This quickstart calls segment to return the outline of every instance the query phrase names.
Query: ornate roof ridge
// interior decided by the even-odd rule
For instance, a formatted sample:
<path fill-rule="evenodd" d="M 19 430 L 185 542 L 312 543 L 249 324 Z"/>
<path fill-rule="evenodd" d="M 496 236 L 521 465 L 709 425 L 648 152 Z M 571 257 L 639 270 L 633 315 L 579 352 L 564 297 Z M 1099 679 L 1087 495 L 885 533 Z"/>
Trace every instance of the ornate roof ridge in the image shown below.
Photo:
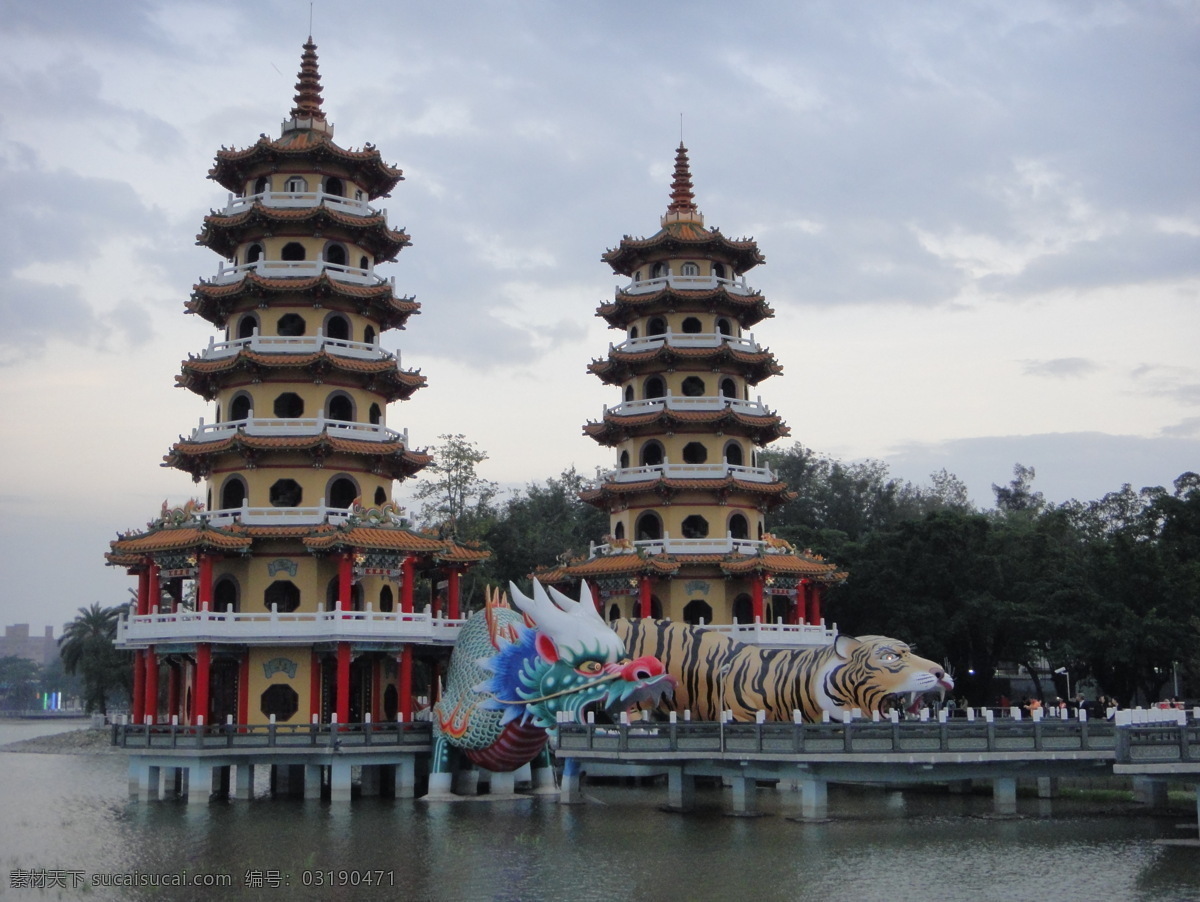
<path fill-rule="evenodd" d="M 677 149 L 670 197 L 671 201 L 661 222 L 665 228 L 671 222 L 691 221 L 703 225 L 703 216 L 695 203 L 687 148 L 681 141 Z"/>
<path fill-rule="evenodd" d="M 300 120 L 304 119 L 326 121 L 326 116 L 322 108 L 321 85 L 315 44 L 310 34 L 304 45 L 294 99 L 295 104 L 290 114 L 293 120 Z"/>

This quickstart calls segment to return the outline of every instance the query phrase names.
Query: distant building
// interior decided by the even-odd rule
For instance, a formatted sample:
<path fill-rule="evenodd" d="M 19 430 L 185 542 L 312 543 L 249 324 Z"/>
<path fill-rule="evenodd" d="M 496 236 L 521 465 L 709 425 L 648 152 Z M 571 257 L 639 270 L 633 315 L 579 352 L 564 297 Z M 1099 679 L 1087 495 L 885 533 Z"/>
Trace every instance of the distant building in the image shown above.
<path fill-rule="evenodd" d="M 58 655 L 57 641 L 53 635 L 53 627 L 46 627 L 43 636 L 30 635 L 30 624 L 16 624 L 5 627 L 4 635 L 0 642 L 0 657 L 14 656 L 27 659 L 43 666 L 50 665 Z"/>

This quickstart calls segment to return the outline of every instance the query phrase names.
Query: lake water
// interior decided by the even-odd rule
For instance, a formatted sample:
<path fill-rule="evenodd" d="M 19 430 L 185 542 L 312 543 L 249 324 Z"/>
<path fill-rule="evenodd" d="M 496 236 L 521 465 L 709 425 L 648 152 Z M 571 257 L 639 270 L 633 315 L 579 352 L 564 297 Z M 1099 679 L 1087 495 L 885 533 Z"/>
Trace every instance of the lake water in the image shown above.
<path fill-rule="evenodd" d="M 178 802 L 129 802 L 124 757 L 0 753 L 0 853 L 4 868 L 0 899 L 220 899 L 589 900 L 771 900 L 973 902 L 1136 900 L 1200 900 L 1200 849 L 1156 844 L 1155 839 L 1194 836 L 1194 804 L 1170 816 L 1122 813 L 1105 804 L 1020 798 L 1018 819 L 991 818 L 991 798 L 831 787 L 829 823 L 801 823 L 787 818 L 800 810 L 798 793 L 760 790 L 761 818 L 725 817 L 729 790 L 698 790 L 698 811 L 684 815 L 664 813 L 665 787 L 587 786 L 588 805 L 562 807 L 551 799 L 427 804 L 410 800 L 362 799 L 348 805 L 269 799 L 191 806 Z M 185 874 L 189 879 L 229 875 L 232 885 L 223 889 L 91 886 L 114 873 L 146 880 Z M 12 888 L 13 872 L 61 871 L 64 882 L 84 881 L 85 888 Z M 77 725 L 0 723 L 0 744 Z M 1191 835 L 1175 826 L 1191 818 Z"/>

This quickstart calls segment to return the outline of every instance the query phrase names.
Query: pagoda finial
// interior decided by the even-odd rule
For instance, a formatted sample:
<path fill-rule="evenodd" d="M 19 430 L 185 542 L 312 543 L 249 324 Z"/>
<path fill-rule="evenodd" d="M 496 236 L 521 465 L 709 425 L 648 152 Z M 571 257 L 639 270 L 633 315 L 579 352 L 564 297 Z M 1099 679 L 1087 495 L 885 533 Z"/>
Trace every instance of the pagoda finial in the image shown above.
<path fill-rule="evenodd" d="M 687 149 L 681 140 L 676 153 L 670 203 L 663 219 L 664 224 L 674 221 L 688 221 L 703 222 L 703 217 L 694 201 L 694 195 Z"/>
<path fill-rule="evenodd" d="M 295 104 L 290 113 L 290 120 L 284 120 L 283 132 L 302 129 L 322 131 L 332 134 L 332 124 L 327 122 L 325 114 L 322 109 L 321 84 L 315 43 L 310 34 L 304 46 L 294 100 Z"/>

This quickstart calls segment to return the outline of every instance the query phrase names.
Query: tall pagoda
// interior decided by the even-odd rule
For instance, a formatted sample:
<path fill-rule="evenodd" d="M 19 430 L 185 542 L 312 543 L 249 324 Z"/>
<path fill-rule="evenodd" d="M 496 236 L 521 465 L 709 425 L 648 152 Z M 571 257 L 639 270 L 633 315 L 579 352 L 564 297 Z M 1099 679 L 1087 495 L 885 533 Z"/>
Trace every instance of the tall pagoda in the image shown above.
<path fill-rule="evenodd" d="M 757 456 L 758 449 L 789 433 L 782 419 L 751 391 L 783 369 L 749 329 L 775 314 L 761 293 L 749 287 L 744 274 L 765 260 L 753 239 L 728 239 L 717 228 L 707 228 L 695 202 L 687 150 L 681 142 L 676 154 L 670 201 L 658 232 L 649 238 L 625 238 L 601 257 L 614 272 L 630 279 L 596 314 L 626 337 L 588 367 L 603 383 L 619 388 L 622 399 L 584 427 L 584 433 L 616 453 L 616 468 L 602 474 L 582 499 L 608 512 L 611 534 L 584 559 L 568 561 L 538 574 L 545 581 L 564 584 L 586 580 L 607 617 L 663 617 L 690 623 L 795 626 L 821 626 L 821 590 L 846 576 L 833 564 L 767 534 L 766 513 L 795 496 Z"/>
<path fill-rule="evenodd" d="M 135 651 L 133 722 L 177 721 L 182 724 L 351 722 L 412 717 L 414 692 L 433 675 L 454 639 L 459 621 L 459 576 L 486 554 L 409 528 L 392 497 L 394 484 L 418 473 L 432 458 L 411 446 L 407 432 L 388 426 L 388 404 L 409 399 L 427 380 L 379 344 L 384 331 L 403 328 L 420 305 L 395 293 L 394 281 L 376 272 L 411 242 L 372 202 L 387 197 L 403 177 L 370 143 L 357 150 L 340 147 L 323 109 L 316 48 L 310 36 L 303 49 L 295 103 L 276 140 L 263 135 L 248 149 L 220 149 L 208 176 L 230 192 L 224 209 L 206 215 L 197 242 L 223 257 L 215 276 L 197 283 L 185 308 L 223 333 L 183 363 L 176 384 L 214 404 L 214 415 L 171 446 L 163 461 L 205 485 L 205 499 L 163 511 L 144 530 L 127 532 L 113 542 L 107 560 L 138 578 L 136 609 L 120 624 L 119 644 Z"/>

